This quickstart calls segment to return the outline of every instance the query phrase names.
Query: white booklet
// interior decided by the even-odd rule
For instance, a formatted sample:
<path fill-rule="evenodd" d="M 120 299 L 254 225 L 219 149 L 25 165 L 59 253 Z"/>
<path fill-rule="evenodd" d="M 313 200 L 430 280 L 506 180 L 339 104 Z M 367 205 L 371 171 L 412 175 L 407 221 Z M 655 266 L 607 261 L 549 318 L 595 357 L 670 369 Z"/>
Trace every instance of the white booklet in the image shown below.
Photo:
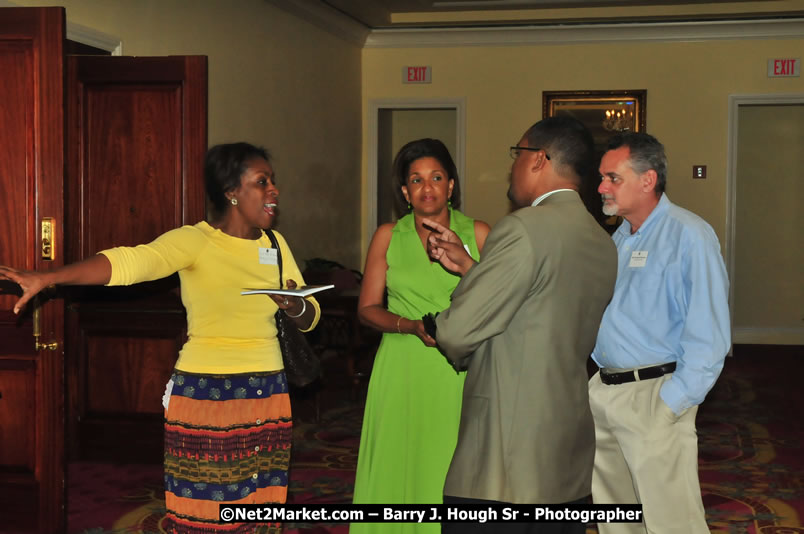
<path fill-rule="evenodd" d="M 241 291 L 241 295 L 266 294 L 272 294 L 290 296 L 306 297 L 318 292 L 334 288 L 333 283 L 328 285 L 310 285 L 295 289 L 281 289 L 277 288 L 267 289 L 248 289 Z"/>

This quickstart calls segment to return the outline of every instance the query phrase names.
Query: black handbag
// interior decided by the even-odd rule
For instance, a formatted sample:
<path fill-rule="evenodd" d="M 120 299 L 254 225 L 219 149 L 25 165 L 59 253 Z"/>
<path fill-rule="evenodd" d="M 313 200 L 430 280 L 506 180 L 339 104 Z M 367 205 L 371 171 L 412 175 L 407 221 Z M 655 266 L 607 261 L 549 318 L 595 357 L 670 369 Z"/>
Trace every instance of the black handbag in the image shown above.
<path fill-rule="evenodd" d="M 275 315 L 277 334 L 283 359 L 285 372 L 289 383 L 297 387 L 303 387 L 309 385 L 321 376 L 321 365 L 319 359 L 293 320 L 280 308 Z M 279 288 L 283 287 L 282 264 L 281 249 L 273 232 L 269 228 L 266 232 L 277 252 L 277 262 L 279 269 Z"/>

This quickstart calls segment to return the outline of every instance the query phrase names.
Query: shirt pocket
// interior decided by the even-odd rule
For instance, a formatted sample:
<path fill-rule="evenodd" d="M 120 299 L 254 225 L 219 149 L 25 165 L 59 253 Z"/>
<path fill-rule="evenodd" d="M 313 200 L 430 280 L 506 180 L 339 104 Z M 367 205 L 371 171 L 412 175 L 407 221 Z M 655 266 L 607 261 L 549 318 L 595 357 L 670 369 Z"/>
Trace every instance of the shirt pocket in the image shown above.
<path fill-rule="evenodd" d="M 633 311 L 633 316 L 649 320 L 667 317 L 668 301 L 668 296 L 664 274 L 660 272 L 642 271 L 638 268 L 634 268 L 629 274 L 628 286 L 629 288 L 627 300 L 625 303 L 626 309 Z"/>

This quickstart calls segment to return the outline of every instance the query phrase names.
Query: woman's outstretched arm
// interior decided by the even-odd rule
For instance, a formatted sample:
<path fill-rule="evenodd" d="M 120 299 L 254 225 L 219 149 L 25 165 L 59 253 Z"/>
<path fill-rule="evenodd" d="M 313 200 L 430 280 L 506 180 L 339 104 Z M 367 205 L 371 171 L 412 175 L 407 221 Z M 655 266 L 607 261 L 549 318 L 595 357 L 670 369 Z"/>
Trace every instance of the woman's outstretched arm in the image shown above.
<path fill-rule="evenodd" d="M 49 271 L 23 271 L 0 265 L 0 279 L 9 280 L 18 284 L 23 289 L 23 294 L 14 306 L 14 313 L 18 313 L 26 305 L 28 301 L 45 288 L 54 285 L 102 285 L 108 283 L 111 277 L 111 264 L 105 255 L 99 254 L 85 260 Z"/>

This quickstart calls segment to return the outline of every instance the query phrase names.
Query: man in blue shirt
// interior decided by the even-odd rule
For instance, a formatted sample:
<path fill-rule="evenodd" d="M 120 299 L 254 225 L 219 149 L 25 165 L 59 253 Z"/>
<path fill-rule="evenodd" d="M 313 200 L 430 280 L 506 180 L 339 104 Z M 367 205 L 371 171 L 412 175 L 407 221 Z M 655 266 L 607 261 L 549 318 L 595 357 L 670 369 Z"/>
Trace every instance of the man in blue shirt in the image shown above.
<path fill-rule="evenodd" d="M 697 471 L 697 436 L 695 426 L 697 408 L 718 377 L 730 346 L 730 325 L 728 305 L 728 281 L 717 238 L 710 225 L 698 216 L 671 203 L 665 192 L 667 161 L 662 144 L 646 133 L 627 133 L 614 137 L 600 163 L 601 192 L 604 213 L 626 219 L 612 236 L 618 251 L 618 274 L 613 297 L 604 314 L 592 357 L 601 369 L 589 382 L 590 403 L 595 422 L 596 448 L 592 492 L 595 503 L 642 503 L 645 523 L 597 525 L 601 534 L 625 533 L 678 534 L 708 533 Z"/>

